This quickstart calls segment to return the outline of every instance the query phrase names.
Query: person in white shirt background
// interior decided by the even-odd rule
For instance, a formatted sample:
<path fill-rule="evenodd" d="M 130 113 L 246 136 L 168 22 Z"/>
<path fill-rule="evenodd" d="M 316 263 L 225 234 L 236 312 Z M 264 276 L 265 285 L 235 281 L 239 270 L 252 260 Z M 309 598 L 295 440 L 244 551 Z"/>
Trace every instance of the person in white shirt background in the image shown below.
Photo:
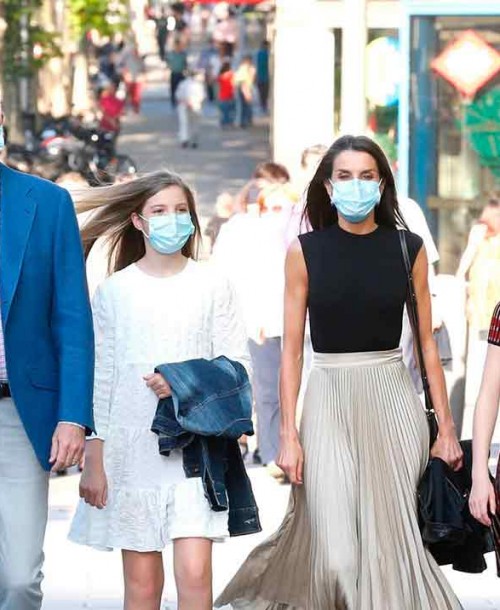
<path fill-rule="evenodd" d="M 183 148 L 191 147 L 196 149 L 199 144 L 199 139 L 200 121 L 202 114 L 203 104 L 206 94 L 205 89 L 204 76 L 203 72 L 191 70 L 188 75 L 179 85 L 176 91 L 177 111 L 179 127 L 179 140 Z"/>
<path fill-rule="evenodd" d="M 278 382 L 283 328 L 284 278 L 284 266 L 286 254 L 285 229 L 293 204 L 287 191 L 288 173 L 281 165 L 267 162 L 257 167 L 253 181 L 244 188 L 240 200 L 240 208 L 245 211 L 234 215 L 221 229 L 212 255 L 214 263 L 222 269 L 232 281 L 242 307 L 245 320 L 252 364 L 252 377 L 257 423 L 258 459 L 255 454 L 254 459 L 270 466 L 270 474 L 277 476 L 283 474 L 275 471 L 273 466 L 279 450 L 279 407 Z"/>

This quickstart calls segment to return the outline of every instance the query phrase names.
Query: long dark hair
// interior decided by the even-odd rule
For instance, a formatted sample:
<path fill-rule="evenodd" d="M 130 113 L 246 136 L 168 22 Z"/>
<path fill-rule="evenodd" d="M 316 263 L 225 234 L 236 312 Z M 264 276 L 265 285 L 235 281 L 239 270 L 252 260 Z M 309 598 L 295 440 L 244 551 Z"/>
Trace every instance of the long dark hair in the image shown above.
<path fill-rule="evenodd" d="M 333 167 L 336 157 L 343 152 L 349 150 L 368 153 L 376 162 L 379 174 L 383 182 L 383 190 L 379 204 L 375 209 L 375 220 L 377 224 L 393 228 L 401 227 L 408 228 L 400 212 L 398 202 L 394 178 L 388 161 L 383 151 L 377 143 L 365 136 L 359 136 L 345 135 L 336 140 L 326 153 L 319 164 L 317 170 L 308 187 L 304 217 L 310 224 L 314 230 L 325 228 L 334 224 L 338 223 L 338 215 L 336 207 L 332 205 L 330 196 L 325 186 L 325 182 L 331 179 Z"/>
<path fill-rule="evenodd" d="M 180 187 L 185 193 L 191 218 L 195 228 L 195 232 L 183 247 L 182 254 L 189 258 L 196 259 L 201 238 L 201 232 L 192 191 L 180 177 L 167 171 L 157 171 L 131 181 L 110 186 L 93 188 L 75 194 L 74 199 L 78 212 L 95 211 L 83 226 L 81 235 L 86 258 L 98 238 L 104 237 L 109 244 L 108 273 L 116 272 L 141 259 L 145 253 L 144 235 L 133 226 L 131 218 L 133 213 L 140 213 L 148 199 L 165 189 L 174 186 Z"/>

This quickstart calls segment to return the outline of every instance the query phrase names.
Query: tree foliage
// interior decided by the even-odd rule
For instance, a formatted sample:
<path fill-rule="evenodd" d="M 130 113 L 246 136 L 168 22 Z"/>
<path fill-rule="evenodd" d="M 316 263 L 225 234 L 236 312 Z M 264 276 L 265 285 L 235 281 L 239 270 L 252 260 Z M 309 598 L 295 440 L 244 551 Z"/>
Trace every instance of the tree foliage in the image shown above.
<path fill-rule="evenodd" d="M 67 4 L 70 12 L 70 20 L 72 32 L 76 38 L 80 38 L 87 32 L 91 30 L 95 30 L 104 36 L 111 36 L 116 33 L 125 31 L 129 27 L 128 4 L 127 0 L 69 0 Z"/>
<path fill-rule="evenodd" d="M 60 56 L 61 52 L 58 42 L 58 34 L 43 29 L 37 21 L 37 14 L 42 4 L 42 0 L 1 0 L 4 4 L 4 17 L 7 24 L 3 42 L 4 60 L 3 66 L 4 70 L 3 76 L 7 80 L 13 80 L 18 78 L 32 76 L 46 62 L 53 57 Z M 35 56 L 33 52 L 35 46 L 38 52 Z"/>

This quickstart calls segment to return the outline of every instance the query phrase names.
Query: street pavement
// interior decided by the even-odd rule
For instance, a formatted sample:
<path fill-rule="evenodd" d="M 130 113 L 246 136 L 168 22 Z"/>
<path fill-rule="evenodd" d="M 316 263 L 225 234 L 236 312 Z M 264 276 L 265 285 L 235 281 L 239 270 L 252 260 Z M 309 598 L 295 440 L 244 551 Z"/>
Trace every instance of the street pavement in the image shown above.
<path fill-rule="evenodd" d="M 122 591 L 121 560 L 119 552 L 105 553 L 79 546 L 66 540 L 67 533 L 78 496 L 78 473 L 51 479 L 50 510 L 46 541 L 45 580 L 44 584 L 45 598 L 43 610 L 80 610 L 86 608 L 97 610 L 119 610 L 122 606 Z M 236 538 L 214 546 L 214 591 L 218 594 L 254 546 L 271 534 L 278 526 L 285 512 L 290 488 L 276 483 L 262 467 L 250 467 L 249 471 L 261 516 L 263 530 L 261 534 Z M 445 572 L 464 605 L 465 610 L 500 610 L 500 580 L 495 576 L 494 555 L 488 556 L 489 570 L 481 575 L 468 575 L 445 569 Z M 172 574 L 171 547 L 165 553 L 166 582 L 164 610 L 175 610 L 175 587 Z"/>
<path fill-rule="evenodd" d="M 118 148 L 129 154 L 138 162 L 141 173 L 167 167 L 181 174 L 196 190 L 200 213 L 205 220 L 211 214 L 216 197 L 221 191 L 228 190 L 234 194 L 248 180 L 257 162 L 269 159 L 269 132 L 266 117 L 258 117 L 254 128 L 244 131 L 237 129 L 222 132 L 218 127 L 216 108 L 207 108 L 202 123 L 200 149 L 194 150 L 180 148 L 176 135 L 176 118 L 170 107 L 168 96 L 167 77 L 165 70 L 152 60 L 148 74 L 149 80 L 145 96 L 142 115 L 127 115 Z M 120 554 L 99 552 L 70 543 L 66 538 L 70 522 L 78 497 L 78 473 L 73 473 L 65 477 L 56 477 L 51 480 L 49 521 L 46 535 L 45 594 L 44 610 L 75 610 L 85 608 L 100 610 L 116 610 L 122 607 L 122 580 Z M 237 569 L 251 549 L 276 529 L 284 515 L 290 488 L 277 484 L 263 468 L 251 467 L 250 474 L 261 513 L 264 531 L 258 535 L 237 538 L 214 546 L 214 588 L 216 595 Z M 500 582 L 495 575 L 494 558 L 491 554 L 488 571 L 480 575 L 467 575 L 444 570 L 467 610 L 500 610 Z M 172 574 L 171 549 L 167 549 L 165 556 L 166 573 L 165 610 L 175 608 L 175 588 Z"/>

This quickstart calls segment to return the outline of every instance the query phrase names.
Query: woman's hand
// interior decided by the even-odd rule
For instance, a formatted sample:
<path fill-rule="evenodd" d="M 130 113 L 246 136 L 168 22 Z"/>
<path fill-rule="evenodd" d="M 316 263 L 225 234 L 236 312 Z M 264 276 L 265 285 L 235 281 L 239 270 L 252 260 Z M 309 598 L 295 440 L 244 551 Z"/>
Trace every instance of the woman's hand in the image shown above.
<path fill-rule="evenodd" d="M 297 433 L 289 437 L 282 438 L 280 445 L 280 451 L 276 464 L 283 470 L 290 480 L 291 484 L 300 485 L 303 483 L 303 469 L 304 459 L 303 452 Z"/>
<path fill-rule="evenodd" d="M 491 521 L 489 514 L 495 514 L 496 510 L 496 506 L 495 491 L 487 473 L 479 478 L 473 478 L 473 484 L 469 499 L 469 506 L 472 516 L 478 521 L 484 525 L 490 527 Z"/>
<path fill-rule="evenodd" d="M 171 389 L 168 383 L 161 374 L 157 373 L 153 373 L 144 376 L 143 378 L 147 386 L 154 391 L 158 398 L 163 399 L 171 396 L 172 394 Z"/>
<path fill-rule="evenodd" d="M 106 507 L 108 491 L 107 478 L 103 466 L 96 464 L 90 464 L 90 459 L 86 461 L 80 480 L 79 493 L 80 497 L 88 504 L 99 509 Z"/>
<path fill-rule="evenodd" d="M 444 461 L 454 470 L 460 470 L 463 464 L 463 452 L 457 438 L 455 431 L 452 430 L 447 432 L 439 432 L 438 437 L 431 449 L 431 457 L 438 457 Z"/>

